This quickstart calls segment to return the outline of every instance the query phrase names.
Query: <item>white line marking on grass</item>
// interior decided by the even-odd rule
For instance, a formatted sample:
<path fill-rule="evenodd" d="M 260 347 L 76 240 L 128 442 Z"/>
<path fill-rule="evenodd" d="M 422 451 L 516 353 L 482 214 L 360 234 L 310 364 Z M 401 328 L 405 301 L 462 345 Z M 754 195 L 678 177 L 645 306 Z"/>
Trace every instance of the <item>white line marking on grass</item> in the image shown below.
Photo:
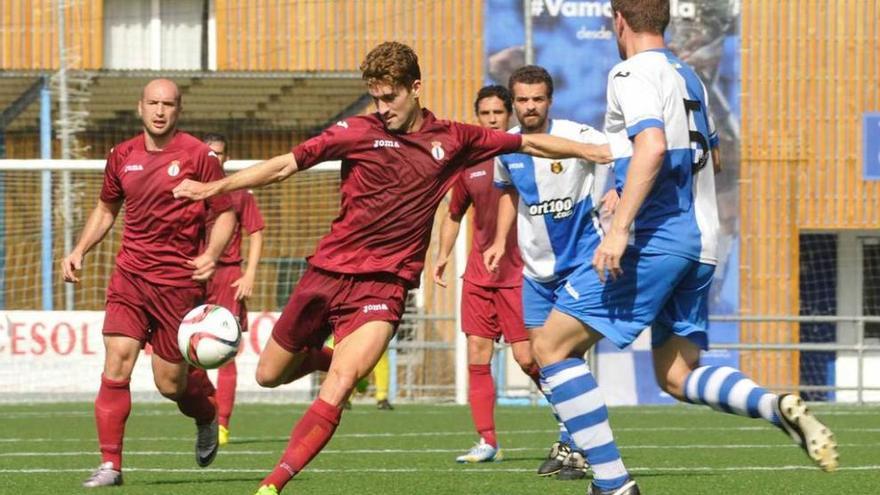
<path fill-rule="evenodd" d="M 705 407 L 690 405 L 671 405 L 669 406 L 624 406 L 610 409 L 611 415 L 628 416 L 681 415 L 686 414 L 703 415 L 713 411 Z M 70 410 L 0 412 L 0 417 L 6 420 L 61 417 L 68 418 L 92 418 L 94 414 L 92 410 L 76 409 Z M 822 416 L 877 416 L 880 412 L 880 408 L 874 407 L 844 405 L 840 406 L 813 404 L 815 412 Z M 307 410 L 304 404 L 302 410 L 296 409 L 273 408 L 263 411 L 242 410 L 238 414 L 246 416 L 250 414 L 264 416 L 268 415 L 298 417 Z M 397 409 L 395 415 L 414 415 L 419 416 L 448 415 L 448 405 L 437 405 L 438 410 L 406 410 L 407 405 L 403 405 L 403 410 Z M 166 408 L 137 407 L 133 414 L 137 416 L 180 416 L 178 411 Z M 376 414 L 371 404 L 363 403 L 364 409 L 357 410 L 358 403 L 355 403 L 356 410 L 346 412 L 347 416 L 354 415 L 363 416 Z M 497 409 L 498 414 L 520 414 L 522 407 L 502 407 Z"/>
<path fill-rule="evenodd" d="M 614 432 L 687 432 L 698 431 L 715 432 L 722 431 L 726 432 L 733 431 L 745 432 L 752 431 L 772 431 L 776 429 L 768 425 L 748 427 L 728 427 L 724 426 L 710 427 L 631 427 L 612 428 Z M 460 431 L 360 433 L 336 433 L 333 438 L 385 438 L 408 437 L 461 436 L 473 436 L 475 432 L 468 430 Z M 79 438 L 48 438 L 44 437 L 34 438 L 17 437 L 13 438 L 0 438 L 0 444 L 7 443 L 33 443 L 56 442 L 60 443 L 83 442 L 93 442 L 95 437 Z M 559 429 L 533 429 L 531 430 L 500 430 L 497 434 L 507 436 L 529 434 L 557 434 Z M 192 443 L 191 438 L 175 437 L 126 437 L 125 441 L 144 441 L 179 442 Z M 287 441 L 290 437 L 282 436 L 236 437 L 232 442 Z M 843 432 L 862 433 L 880 433 L 880 428 L 834 428 L 835 433 Z"/>
<path fill-rule="evenodd" d="M 54 417 L 73 418 L 94 418 L 94 411 L 80 411 L 54 411 L 42 412 L 38 411 L 28 412 L 27 411 L 7 413 L 0 413 L 0 417 L 4 420 L 13 419 L 54 418 Z M 183 416 L 177 411 L 167 410 L 139 410 L 134 413 L 137 416 L 146 416 L 150 417 L 163 416 Z"/>
<path fill-rule="evenodd" d="M 679 450 L 706 449 L 710 450 L 745 449 L 799 449 L 798 445 L 789 444 L 715 444 L 651 445 L 625 445 L 618 447 L 623 450 Z M 320 454 L 444 454 L 461 452 L 461 449 L 436 449 L 412 448 L 408 449 L 395 448 L 391 449 L 323 449 Z M 92 455 L 96 451 L 64 451 L 62 452 L 10 452 L 0 453 L 0 457 L 58 457 Z M 145 451 L 131 450 L 124 453 L 128 456 L 193 456 L 191 451 Z M 223 456 L 262 455 L 276 455 L 279 450 L 231 450 L 227 449 L 223 451 Z M 543 447 L 516 447 L 512 448 L 504 447 L 506 452 L 542 452 L 547 450 Z M 879 447 L 874 443 L 848 443 L 838 445 L 845 448 L 860 447 Z"/>
<path fill-rule="evenodd" d="M 504 472 L 517 473 L 534 473 L 534 468 L 504 468 L 494 467 L 483 468 L 463 466 L 455 468 L 433 469 L 411 468 L 368 468 L 336 469 L 308 468 L 305 473 L 433 473 L 480 474 Z M 734 466 L 718 467 L 704 466 L 682 467 L 630 467 L 629 471 L 639 473 L 698 472 L 703 473 L 727 472 L 794 471 L 816 471 L 817 467 L 804 465 L 785 465 L 783 466 Z M 232 468 L 150 468 L 126 467 L 124 472 L 141 472 L 201 474 L 265 473 L 268 469 Z M 0 474 L 48 474 L 87 473 L 92 472 L 95 468 L 63 469 L 31 468 L 22 469 L 0 469 Z M 880 470 L 880 465 L 862 465 L 858 466 L 841 466 L 836 471 L 873 471 Z"/>

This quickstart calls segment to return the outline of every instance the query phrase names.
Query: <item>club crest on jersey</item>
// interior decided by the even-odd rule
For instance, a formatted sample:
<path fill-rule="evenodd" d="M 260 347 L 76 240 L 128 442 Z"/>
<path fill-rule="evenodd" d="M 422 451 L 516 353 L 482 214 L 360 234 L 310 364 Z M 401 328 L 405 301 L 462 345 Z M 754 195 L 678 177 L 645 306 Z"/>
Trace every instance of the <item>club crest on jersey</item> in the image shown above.
<path fill-rule="evenodd" d="M 562 173 L 563 169 L 563 164 L 559 161 L 553 161 L 551 164 L 550 169 L 553 174 L 558 174 Z"/>
<path fill-rule="evenodd" d="M 176 177 L 180 172 L 180 162 L 177 160 L 173 160 L 170 164 L 167 170 L 168 175 L 172 177 Z"/>
<path fill-rule="evenodd" d="M 442 143 L 438 141 L 433 141 L 431 144 L 432 147 L 431 152 L 432 155 L 436 161 L 441 161 L 445 156 L 445 152 L 442 146 Z"/>

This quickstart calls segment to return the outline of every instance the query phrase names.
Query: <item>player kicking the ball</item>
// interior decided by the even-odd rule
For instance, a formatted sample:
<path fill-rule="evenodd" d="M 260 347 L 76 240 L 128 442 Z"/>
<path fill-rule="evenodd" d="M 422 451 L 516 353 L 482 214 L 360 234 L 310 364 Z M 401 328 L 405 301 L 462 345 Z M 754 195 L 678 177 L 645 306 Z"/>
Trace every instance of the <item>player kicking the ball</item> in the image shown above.
<path fill-rule="evenodd" d="M 478 164 L 492 156 L 515 151 L 558 157 L 581 156 L 587 159 L 608 162 L 605 149 L 545 135 L 520 136 L 439 119 L 420 105 L 421 75 L 416 54 L 406 45 L 388 41 L 371 50 L 360 67 L 378 112 L 343 120 L 284 154 L 220 180 L 204 184 L 188 180 L 175 189 L 175 196 L 201 200 L 226 192 L 281 181 L 324 160 L 342 160 L 341 211 L 309 260 L 309 266 L 278 321 L 259 361 L 256 380 L 264 387 L 278 386 L 319 367 L 320 361 L 315 355 L 331 331 L 337 342 L 327 376 L 317 398 L 292 430 L 289 444 L 273 471 L 262 482 L 258 494 L 276 494 L 321 451 L 336 430 L 344 403 L 358 380 L 374 367 L 394 333 L 402 315 L 407 291 L 417 284 L 424 262 L 436 208 L 462 168 Z"/>

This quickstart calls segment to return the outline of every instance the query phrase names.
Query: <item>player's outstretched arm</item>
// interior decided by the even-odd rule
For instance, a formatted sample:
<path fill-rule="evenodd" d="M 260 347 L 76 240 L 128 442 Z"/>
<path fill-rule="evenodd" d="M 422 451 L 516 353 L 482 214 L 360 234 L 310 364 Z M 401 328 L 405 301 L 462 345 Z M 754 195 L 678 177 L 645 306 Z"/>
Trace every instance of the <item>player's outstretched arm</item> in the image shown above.
<path fill-rule="evenodd" d="M 444 279 L 444 273 L 449 261 L 449 257 L 452 251 L 460 230 L 462 215 L 453 215 L 450 211 L 443 219 L 440 230 L 438 254 L 434 264 L 433 277 L 434 282 L 441 287 L 447 287 L 447 283 Z"/>
<path fill-rule="evenodd" d="M 609 231 L 596 250 L 593 259 L 593 266 L 602 282 L 610 272 L 611 279 L 615 279 L 621 274 L 620 261 L 628 241 L 630 229 L 638 212 L 652 188 L 662 165 L 666 150 L 666 140 L 663 130 L 659 128 L 648 128 L 636 135 L 633 152 L 620 199 L 616 207 Z"/>
<path fill-rule="evenodd" d="M 201 183 L 187 179 L 173 189 L 174 198 L 189 199 L 195 201 L 203 200 L 223 193 L 241 189 L 255 188 L 282 181 L 297 172 L 298 168 L 293 153 L 287 153 L 256 164 L 219 180 L 206 183 Z"/>
<path fill-rule="evenodd" d="M 194 259 L 188 262 L 194 269 L 192 279 L 198 281 L 207 281 L 213 274 L 215 269 L 216 261 L 225 249 L 231 237 L 236 224 L 236 220 L 234 210 L 230 208 L 219 214 L 209 234 L 209 240 L 207 245 L 205 251 Z"/>
<path fill-rule="evenodd" d="M 538 157 L 555 159 L 574 158 L 580 158 L 600 164 L 608 163 L 612 160 L 609 145 L 597 145 L 577 142 L 563 138 L 546 134 L 523 134 L 521 152 Z"/>
<path fill-rule="evenodd" d="M 249 234 L 249 244 L 247 265 L 245 272 L 242 277 L 231 285 L 236 288 L 235 300 L 243 300 L 248 298 L 252 295 L 257 268 L 261 255 L 263 243 L 263 231 L 257 231 Z"/>
<path fill-rule="evenodd" d="M 483 253 L 483 258 L 484 264 L 488 271 L 495 272 L 499 266 L 500 262 L 506 251 L 506 241 L 516 219 L 516 205 L 519 199 L 517 191 L 511 187 L 506 189 L 499 199 L 498 211 L 496 222 L 496 231 L 492 245 Z"/>
<path fill-rule="evenodd" d="M 76 272 L 82 268 L 82 261 L 85 255 L 97 244 L 102 240 L 113 224 L 123 201 L 109 203 L 99 200 L 95 208 L 90 215 L 75 247 L 62 261 L 62 271 L 65 282 L 77 283 L 81 280 L 76 276 Z"/>

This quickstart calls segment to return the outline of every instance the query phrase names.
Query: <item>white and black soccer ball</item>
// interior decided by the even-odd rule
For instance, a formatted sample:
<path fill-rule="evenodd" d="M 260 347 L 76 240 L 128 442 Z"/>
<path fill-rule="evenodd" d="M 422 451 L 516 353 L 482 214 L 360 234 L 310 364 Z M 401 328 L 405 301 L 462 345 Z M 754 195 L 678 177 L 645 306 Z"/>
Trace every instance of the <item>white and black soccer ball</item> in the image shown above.
<path fill-rule="evenodd" d="M 178 330 L 178 341 L 179 349 L 185 360 L 191 365 L 205 369 L 214 369 L 219 367 L 233 359 L 237 353 L 241 339 L 241 330 L 237 318 L 227 309 L 218 305 L 206 304 L 194 308 L 184 316 Z"/>

